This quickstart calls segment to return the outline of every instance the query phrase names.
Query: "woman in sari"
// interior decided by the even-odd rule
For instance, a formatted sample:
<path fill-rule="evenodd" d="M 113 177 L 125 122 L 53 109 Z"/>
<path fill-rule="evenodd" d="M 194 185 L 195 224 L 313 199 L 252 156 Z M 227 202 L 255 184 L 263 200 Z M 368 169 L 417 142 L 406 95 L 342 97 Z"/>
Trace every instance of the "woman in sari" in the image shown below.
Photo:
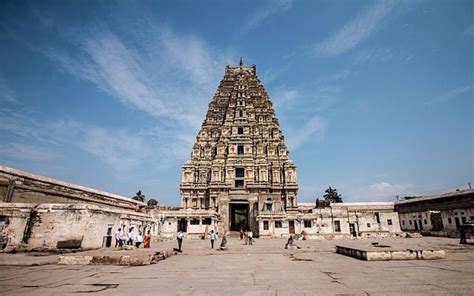
<path fill-rule="evenodd" d="M 149 230 L 145 236 L 144 235 L 143 243 L 143 247 L 146 248 L 150 248 L 151 238 L 150 232 Z"/>

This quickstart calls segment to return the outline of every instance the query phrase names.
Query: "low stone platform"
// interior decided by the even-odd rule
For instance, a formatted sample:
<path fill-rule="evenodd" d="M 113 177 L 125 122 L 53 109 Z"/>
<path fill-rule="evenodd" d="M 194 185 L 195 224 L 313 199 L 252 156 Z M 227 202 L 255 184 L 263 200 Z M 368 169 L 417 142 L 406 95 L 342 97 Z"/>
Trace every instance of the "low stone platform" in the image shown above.
<path fill-rule="evenodd" d="M 427 260 L 442 259 L 446 258 L 446 252 L 442 249 L 425 246 L 422 247 L 417 244 L 412 244 L 408 241 L 399 242 L 391 241 L 389 246 L 386 242 L 380 243 L 377 241 L 345 241 L 339 244 L 336 244 L 336 253 L 356 258 L 361 260 L 372 261 L 406 260 Z"/>
<path fill-rule="evenodd" d="M 94 250 L 96 251 L 91 251 L 58 256 L 57 261 L 57 265 L 109 265 L 132 266 L 137 266 L 150 265 L 167 258 L 173 254 L 172 250 L 155 251 L 133 250 Z"/>

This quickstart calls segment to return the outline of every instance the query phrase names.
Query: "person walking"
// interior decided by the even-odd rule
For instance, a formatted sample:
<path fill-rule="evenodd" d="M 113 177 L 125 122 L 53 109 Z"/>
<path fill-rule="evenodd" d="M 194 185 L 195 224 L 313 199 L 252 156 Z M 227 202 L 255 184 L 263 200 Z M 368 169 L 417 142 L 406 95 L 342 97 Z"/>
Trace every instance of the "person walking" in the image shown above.
<path fill-rule="evenodd" d="M 179 231 L 177 235 L 178 247 L 178 251 L 181 252 L 182 252 L 182 244 L 184 236 L 185 236 L 183 232 L 181 231 Z"/>
<path fill-rule="evenodd" d="M 253 232 L 250 230 L 247 235 L 248 237 L 248 243 L 249 245 L 253 245 Z"/>
<path fill-rule="evenodd" d="M 217 236 L 215 232 L 213 231 L 215 230 L 211 230 L 209 235 L 210 237 L 211 245 L 211 249 L 213 249 L 214 245 L 214 241 L 217 240 Z"/>
<path fill-rule="evenodd" d="M 129 232 L 127 234 L 127 245 L 132 245 L 133 247 L 134 237 L 133 228 L 132 226 L 129 230 Z"/>
<path fill-rule="evenodd" d="M 115 236 L 115 247 L 122 247 L 123 245 L 122 235 L 121 232 L 121 228 L 117 228 L 119 229 L 115 232 L 114 238 Z"/>
<path fill-rule="evenodd" d="M 135 238 L 135 247 L 138 248 L 139 248 L 141 244 L 143 241 L 143 237 L 140 231 L 137 236 Z"/>

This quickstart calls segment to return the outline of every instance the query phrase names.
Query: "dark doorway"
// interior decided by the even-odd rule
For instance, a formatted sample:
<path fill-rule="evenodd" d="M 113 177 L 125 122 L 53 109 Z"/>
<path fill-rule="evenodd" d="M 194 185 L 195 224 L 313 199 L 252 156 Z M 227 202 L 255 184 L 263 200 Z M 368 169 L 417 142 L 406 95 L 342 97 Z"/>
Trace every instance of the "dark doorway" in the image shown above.
<path fill-rule="evenodd" d="M 289 233 L 291 234 L 295 234 L 295 231 L 294 220 L 289 220 Z"/>
<path fill-rule="evenodd" d="M 178 229 L 177 229 L 178 231 L 187 232 L 187 220 L 184 218 L 180 219 L 178 219 Z"/>
<path fill-rule="evenodd" d="M 430 215 L 432 227 L 433 232 L 434 231 L 441 231 L 443 228 L 443 224 L 441 214 L 440 212 L 434 212 Z"/>
<path fill-rule="evenodd" d="M 415 228 L 416 231 L 420 230 L 418 229 L 418 225 L 417 220 L 413 220 Z"/>
<path fill-rule="evenodd" d="M 355 228 L 355 224 L 353 223 L 349 223 L 349 227 L 350 233 L 352 236 L 352 237 L 356 237 L 357 235 Z"/>
<path fill-rule="evenodd" d="M 423 230 L 423 227 L 422 220 L 418 220 L 419 225 L 419 229 L 422 230 Z"/>
<path fill-rule="evenodd" d="M 460 221 L 458 217 L 455 217 L 455 221 L 456 229 L 459 229 L 460 227 Z"/>
<path fill-rule="evenodd" d="M 249 230 L 249 205 L 246 203 L 242 203 L 234 204 L 232 203 L 229 205 L 230 209 L 230 230 L 234 231 L 238 231 L 242 228 L 248 230 Z"/>

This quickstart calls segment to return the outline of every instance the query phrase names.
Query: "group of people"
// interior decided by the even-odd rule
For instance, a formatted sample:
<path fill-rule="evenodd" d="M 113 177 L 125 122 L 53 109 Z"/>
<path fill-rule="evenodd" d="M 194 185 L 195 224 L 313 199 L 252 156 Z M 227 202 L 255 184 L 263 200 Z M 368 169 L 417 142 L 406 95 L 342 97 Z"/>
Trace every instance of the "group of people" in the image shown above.
<path fill-rule="evenodd" d="M 134 227 L 131 227 L 126 234 L 123 233 L 121 228 L 117 228 L 119 229 L 115 232 L 115 247 L 122 247 L 125 245 L 129 245 L 134 246 L 139 249 L 143 242 L 143 248 L 150 248 L 151 241 L 151 237 L 150 232 L 149 230 L 146 235 L 142 237 L 142 232 L 140 231 L 139 230 L 137 234 L 134 230 Z"/>
<path fill-rule="evenodd" d="M 250 229 L 249 231 L 245 230 L 242 228 L 240 228 L 240 239 L 243 240 L 244 238 L 246 246 L 247 244 L 252 246 L 254 241 L 253 238 L 253 233 Z"/>
<path fill-rule="evenodd" d="M 184 232 L 180 230 L 181 231 L 178 231 L 176 238 L 177 238 L 178 246 L 178 248 L 174 250 L 182 253 L 182 246 L 183 240 L 185 236 Z M 214 244 L 218 239 L 218 234 L 216 231 L 212 230 L 208 233 L 211 245 L 211 249 L 214 249 Z M 223 241 L 221 245 L 221 249 L 224 248 L 226 248 L 227 241 L 224 235 L 223 240 Z"/>

